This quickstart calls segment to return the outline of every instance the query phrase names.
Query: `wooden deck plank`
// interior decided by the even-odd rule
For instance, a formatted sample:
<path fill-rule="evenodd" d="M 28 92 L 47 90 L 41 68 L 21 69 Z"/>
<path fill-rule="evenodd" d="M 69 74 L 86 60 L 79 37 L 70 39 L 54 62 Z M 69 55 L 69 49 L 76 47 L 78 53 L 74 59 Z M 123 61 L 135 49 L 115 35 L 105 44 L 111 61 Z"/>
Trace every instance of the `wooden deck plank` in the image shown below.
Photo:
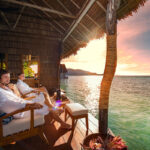
<path fill-rule="evenodd" d="M 74 132 L 71 131 L 67 133 L 64 135 L 63 136 L 63 137 L 68 144 L 70 144 L 73 149 L 81 149 L 81 145 L 80 144 L 82 141 L 84 137 L 83 135 L 87 135 L 85 133 L 85 127 L 84 130 L 82 129 L 83 130 L 82 134 L 78 129 L 78 123 L 77 126 L 74 131 Z M 71 124 L 71 119 L 70 117 L 67 121 L 67 123 Z M 82 128 L 81 126 L 79 127 Z"/>
<path fill-rule="evenodd" d="M 3 147 L 3 150 L 80 150 L 81 148 L 80 142 L 81 144 L 86 135 L 86 130 L 85 119 L 79 119 L 75 128 L 74 132 L 65 130 L 60 128 L 60 124 L 56 122 L 55 122 L 52 124 L 48 125 L 48 128 L 46 132 L 45 130 L 45 133 L 47 137 L 50 142 L 50 146 L 46 145 L 38 136 L 32 137 L 18 142 L 14 145 L 8 145 Z M 89 132 L 88 134 L 95 132 L 98 130 L 98 122 L 90 113 L 89 116 Z M 71 124 L 71 119 L 70 117 L 67 121 L 67 123 Z M 64 121 L 64 114 L 62 114 L 61 117 Z"/>
<path fill-rule="evenodd" d="M 74 149 L 81 149 L 81 146 L 80 142 L 81 144 L 83 140 L 86 136 L 86 131 L 87 131 L 85 123 L 85 119 L 79 119 L 76 126 L 73 136 L 71 144 Z M 89 130 L 89 135 L 91 132 L 92 134 L 94 130 L 95 132 L 95 126 L 93 127 L 92 128 L 93 124 L 89 122 L 92 122 L 90 121 L 88 122 L 90 123 Z M 63 136 L 67 141 L 68 135 L 69 137 L 71 133 L 68 133 Z M 71 124 L 71 119 L 70 117 L 67 121 L 67 123 Z M 75 148 L 76 147 L 78 148 Z"/>

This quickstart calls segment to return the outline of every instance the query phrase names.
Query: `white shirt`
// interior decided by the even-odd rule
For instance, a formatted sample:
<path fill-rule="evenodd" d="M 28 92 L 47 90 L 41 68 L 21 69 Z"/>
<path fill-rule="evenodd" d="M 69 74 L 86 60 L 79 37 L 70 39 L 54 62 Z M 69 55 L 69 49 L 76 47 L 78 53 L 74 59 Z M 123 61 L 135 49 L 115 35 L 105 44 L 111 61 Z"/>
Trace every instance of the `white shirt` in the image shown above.
<path fill-rule="evenodd" d="M 36 97 L 32 99 L 32 101 L 42 104 L 44 104 L 45 100 L 45 99 L 44 95 L 41 91 L 40 94 L 34 93 L 26 94 L 33 91 L 34 89 L 29 86 L 29 85 L 22 81 L 23 80 L 18 79 L 17 84 L 16 85 L 21 94 L 24 94 L 22 95 L 27 94 L 26 96 L 29 97 L 35 96 Z"/>
<path fill-rule="evenodd" d="M 29 86 L 29 85 L 22 81 L 23 80 L 18 79 L 17 84 L 16 83 L 17 87 L 21 93 L 22 95 L 23 93 L 23 95 L 28 93 L 34 90 L 34 89 Z"/>
<path fill-rule="evenodd" d="M 11 113 L 12 112 L 19 109 L 25 108 L 26 104 L 29 103 L 34 103 L 33 101 L 31 102 L 25 100 L 21 98 L 16 95 L 10 90 L 6 90 L 0 87 L 0 111 L 7 113 Z M 45 115 L 49 113 L 48 107 L 45 105 L 44 104 L 42 109 L 37 109 L 35 110 L 35 114 L 38 114 Z M 13 116 L 16 118 L 28 117 L 30 116 L 30 112 L 28 110 L 27 112 L 19 113 Z"/>

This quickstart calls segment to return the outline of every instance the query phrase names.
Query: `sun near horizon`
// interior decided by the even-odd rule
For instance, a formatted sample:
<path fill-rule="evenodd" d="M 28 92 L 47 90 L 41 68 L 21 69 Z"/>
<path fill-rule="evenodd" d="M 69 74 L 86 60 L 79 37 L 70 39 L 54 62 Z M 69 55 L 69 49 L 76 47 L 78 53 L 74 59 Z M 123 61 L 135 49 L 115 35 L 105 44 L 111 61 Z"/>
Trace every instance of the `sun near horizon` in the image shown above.
<path fill-rule="evenodd" d="M 63 59 L 61 62 L 61 64 L 65 64 L 68 69 L 79 69 L 99 74 L 103 74 L 104 72 L 106 57 L 106 37 L 103 37 L 105 38 L 90 41 L 86 47 L 79 50 L 76 55 L 72 55 L 67 58 Z M 145 70 L 145 67 L 142 71 L 140 65 L 140 62 L 142 66 L 148 66 L 149 64 L 150 63 L 144 64 L 141 63 L 143 62 L 133 60 L 132 57 L 133 59 L 132 55 L 125 54 L 122 49 L 118 49 L 118 56 L 117 60 L 118 62 L 116 71 L 116 75 L 150 75 L 150 70 Z"/>

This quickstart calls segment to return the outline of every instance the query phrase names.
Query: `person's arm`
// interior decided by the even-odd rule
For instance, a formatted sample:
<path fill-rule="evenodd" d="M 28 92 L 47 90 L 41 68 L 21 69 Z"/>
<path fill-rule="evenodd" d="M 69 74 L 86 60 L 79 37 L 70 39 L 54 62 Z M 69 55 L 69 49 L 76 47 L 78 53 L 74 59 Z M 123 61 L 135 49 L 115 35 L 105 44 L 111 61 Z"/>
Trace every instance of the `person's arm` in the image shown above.
<path fill-rule="evenodd" d="M 38 92 L 34 90 L 32 91 L 31 91 L 25 94 L 22 94 L 22 97 L 25 98 L 26 98 L 27 95 L 33 93 L 38 93 Z"/>
<path fill-rule="evenodd" d="M 32 97 L 28 97 L 22 98 L 25 100 L 31 100 L 37 97 L 35 96 L 30 96 Z"/>

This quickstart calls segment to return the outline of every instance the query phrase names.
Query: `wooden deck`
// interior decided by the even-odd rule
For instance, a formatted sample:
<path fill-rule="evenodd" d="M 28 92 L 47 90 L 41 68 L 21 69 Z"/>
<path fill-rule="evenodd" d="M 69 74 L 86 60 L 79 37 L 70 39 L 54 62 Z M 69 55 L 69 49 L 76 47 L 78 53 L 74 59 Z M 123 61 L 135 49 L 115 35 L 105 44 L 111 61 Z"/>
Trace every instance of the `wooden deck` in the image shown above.
<path fill-rule="evenodd" d="M 2 150 L 81 150 L 81 144 L 83 140 L 87 133 L 86 130 L 85 119 L 79 119 L 76 126 L 74 132 L 61 129 L 59 123 L 55 122 L 50 124 L 48 130 L 44 132 L 48 138 L 48 139 L 50 142 L 50 146 L 48 146 L 37 136 L 27 139 L 18 142 L 14 145 L 9 145 L 2 147 Z M 90 114 L 89 115 L 89 127 L 88 134 L 98 132 L 98 120 L 95 118 Z M 71 124 L 71 120 L 70 117 L 67 121 L 67 123 Z M 64 114 L 63 113 L 60 117 L 64 119 Z"/>

